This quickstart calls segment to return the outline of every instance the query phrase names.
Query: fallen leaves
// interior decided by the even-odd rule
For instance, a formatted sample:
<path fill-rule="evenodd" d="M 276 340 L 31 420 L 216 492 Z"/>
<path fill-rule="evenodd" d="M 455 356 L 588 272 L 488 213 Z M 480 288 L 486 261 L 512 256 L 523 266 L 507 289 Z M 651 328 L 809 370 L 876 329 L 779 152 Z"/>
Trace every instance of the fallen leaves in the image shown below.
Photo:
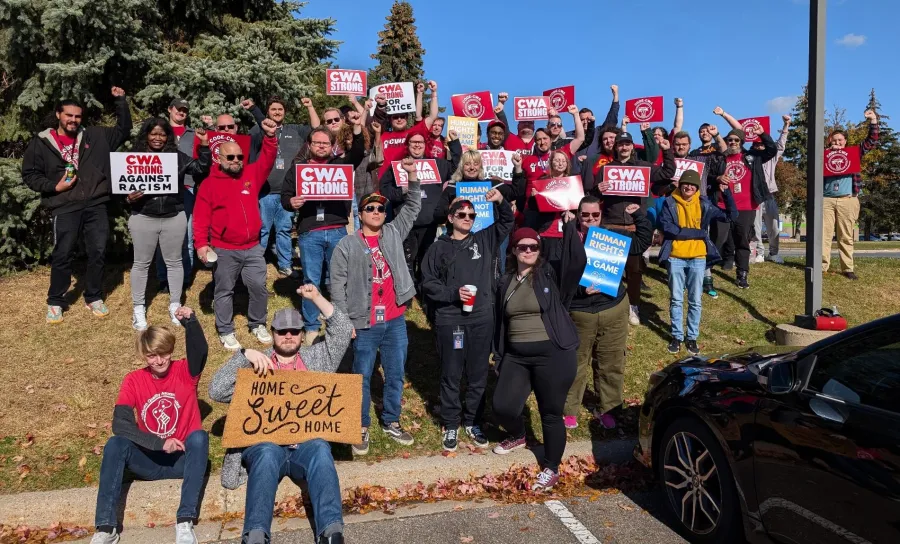
<path fill-rule="evenodd" d="M 79 461 L 78 464 L 79 469 L 83 469 L 85 467 L 87 460 L 88 459 L 84 456 L 82 456 Z"/>

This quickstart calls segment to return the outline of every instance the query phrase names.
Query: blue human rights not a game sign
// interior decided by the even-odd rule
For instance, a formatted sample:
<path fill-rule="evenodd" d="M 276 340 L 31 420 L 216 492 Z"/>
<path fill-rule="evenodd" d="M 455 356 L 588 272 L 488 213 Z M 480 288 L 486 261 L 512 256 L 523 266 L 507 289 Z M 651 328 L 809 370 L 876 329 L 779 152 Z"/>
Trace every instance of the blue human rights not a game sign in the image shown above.
<path fill-rule="evenodd" d="M 631 237 L 591 226 L 585 239 L 585 251 L 587 258 L 587 263 L 581 279 L 579 285 L 586 287 L 592 287 L 609 296 L 615 296 L 618 292 L 632 240 Z"/>
<path fill-rule="evenodd" d="M 491 190 L 492 185 L 490 181 L 477 181 L 473 182 L 456 182 L 456 196 L 471 201 L 474 207 L 477 216 L 472 228 L 472 233 L 478 232 L 488 227 L 494 223 L 493 203 L 486 200 L 486 193 Z"/>

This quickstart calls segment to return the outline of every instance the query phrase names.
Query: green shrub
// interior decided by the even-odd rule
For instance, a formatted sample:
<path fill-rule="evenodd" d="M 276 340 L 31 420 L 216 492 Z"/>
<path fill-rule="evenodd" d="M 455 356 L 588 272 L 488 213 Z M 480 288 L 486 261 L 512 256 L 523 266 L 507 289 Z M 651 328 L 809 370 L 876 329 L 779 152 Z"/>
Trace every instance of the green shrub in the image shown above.
<path fill-rule="evenodd" d="M 47 261 L 52 251 L 53 246 L 51 217 L 49 212 L 40 206 L 40 195 L 25 186 L 21 177 L 21 161 L 9 159 L 0 159 L 0 275 L 4 275 L 16 270 L 30 268 Z"/>

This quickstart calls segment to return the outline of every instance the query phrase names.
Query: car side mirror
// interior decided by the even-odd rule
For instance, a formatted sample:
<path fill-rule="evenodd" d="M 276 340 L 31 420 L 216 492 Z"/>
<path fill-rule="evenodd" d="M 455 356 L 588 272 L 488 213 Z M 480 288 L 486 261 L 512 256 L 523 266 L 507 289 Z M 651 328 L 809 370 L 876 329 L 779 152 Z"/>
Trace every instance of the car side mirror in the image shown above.
<path fill-rule="evenodd" d="M 776 394 L 783 394 L 788 393 L 793 390 L 795 383 L 795 366 L 792 361 L 783 361 L 774 364 L 768 368 L 767 377 L 767 389 L 769 393 Z"/>

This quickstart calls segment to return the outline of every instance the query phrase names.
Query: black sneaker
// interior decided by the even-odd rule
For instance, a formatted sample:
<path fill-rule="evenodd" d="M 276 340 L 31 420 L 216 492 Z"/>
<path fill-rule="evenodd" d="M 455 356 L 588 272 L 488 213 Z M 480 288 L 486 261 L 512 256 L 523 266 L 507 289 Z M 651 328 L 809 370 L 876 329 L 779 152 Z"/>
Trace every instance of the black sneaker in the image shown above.
<path fill-rule="evenodd" d="M 700 351 L 697 345 L 696 340 L 689 339 L 685 341 L 685 346 L 688 352 L 692 355 L 698 355 Z"/>
<path fill-rule="evenodd" d="M 847 279 L 855 281 L 859 279 L 857 275 L 852 271 L 847 271 L 849 272 L 844 272 L 842 273 Z"/>
<path fill-rule="evenodd" d="M 489 442 L 483 433 L 480 427 L 481 426 L 473 425 L 471 426 L 466 426 L 465 429 L 467 435 L 472 441 L 475 446 L 479 448 L 484 448 L 488 446 Z"/>
<path fill-rule="evenodd" d="M 458 427 L 453 429 L 444 429 L 442 433 L 442 444 L 444 451 L 452 452 L 457 450 L 458 444 Z"/>
<path fill-rule="evenodd" d="M 321 535 L 319 537 L 318 544 L 344 544 L 345 542 L 344 538 L 342 533 L 336 533 L 328 537 Z"/>
<path fill-rule="evenodd" d="M 741 289 L 748 289 L 750 286 L 748 280 L 748 271 L 737 271 L 737 278 L 736 282 L 737 286 Z"/>
<path fill-rule="evenodd" d="M 360 444 L 352 444 L 352 451 L 354 455 L 361 456 L 367 455 L 369 451 L 369 434 L 368 429 L 362 431 L 362 438 Z"/>
<path fill-rule="evenodd" d="M 682 342 L 677 339 L 672 339 L 668 345 L 667 349 L 669 353 L 676 354 L 680 352 Z"/>
<path fill-rule="evenodd" d="M 414 442 L 414 438 L 400 426 L 399 422 L 394 422 L 387 425 L 382 424 L 382 429 L 390 438 L 403 445 L 412 445 Z"/>
<path fill-rule="evenodd" d="M 734 261 L 732 260 L 726 260 L 723 264 L 722 269 L 725 271 L 730 271 L 734 269 L 735 265 Z"/>

